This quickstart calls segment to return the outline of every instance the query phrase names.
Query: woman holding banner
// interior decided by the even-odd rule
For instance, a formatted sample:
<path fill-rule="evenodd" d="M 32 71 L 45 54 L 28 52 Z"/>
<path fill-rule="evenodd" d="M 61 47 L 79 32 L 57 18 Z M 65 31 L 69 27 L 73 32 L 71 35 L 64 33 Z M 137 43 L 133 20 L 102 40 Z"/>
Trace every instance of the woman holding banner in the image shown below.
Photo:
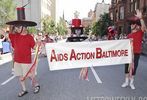
<path fill-rule="evenodd" d="M 131 38 L 132 50 L 133 54 L 132 52 L 133 59 L 132 60 L 132 64 L 125 64 L 125 75 L 126 73 L 125 81 L 122 85 L 122 87 L 127 87 L 128 85 L 132 88 L 130 89 L 135 89 L 134 82 L 134 76 L 136 75 L 136 71 L 138 66 L 140 55 L 141 53 L 142 41 L 144 31 L 146 31 L 146 26 L 145 26 L 143 18 L 142 19 L 142 14 L 140 10 L 136 10 L 136 15 L 132 17 L 129 19 L 127 20 L 130 22 L 131 28 L 131 33 L 127 35 L 129 36 L 127 36 L 130 40 Z M 130 80 L 130 84 L 129 82 Z"/>

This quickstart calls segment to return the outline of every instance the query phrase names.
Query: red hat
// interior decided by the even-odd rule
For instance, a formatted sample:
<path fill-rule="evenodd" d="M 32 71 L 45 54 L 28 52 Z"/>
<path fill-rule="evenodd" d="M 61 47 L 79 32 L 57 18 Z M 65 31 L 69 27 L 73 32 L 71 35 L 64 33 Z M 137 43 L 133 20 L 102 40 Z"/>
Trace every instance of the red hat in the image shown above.
<path fill-rule="evenodd" d="M 115 29 L 111 26 L 108 27 L 108 32 L 111 32 Z"/>
<path fill-rule="evenodd" d="M 23 26 L 35 26 L 38 24 L 36 22 L 30 21 L 26 21 L 25 18 L 25 8 L 23 7 L 18 7 L 17 10 L 17 20 L 13 21 L 6 22 L 6 24 L 10 25 Z"/>

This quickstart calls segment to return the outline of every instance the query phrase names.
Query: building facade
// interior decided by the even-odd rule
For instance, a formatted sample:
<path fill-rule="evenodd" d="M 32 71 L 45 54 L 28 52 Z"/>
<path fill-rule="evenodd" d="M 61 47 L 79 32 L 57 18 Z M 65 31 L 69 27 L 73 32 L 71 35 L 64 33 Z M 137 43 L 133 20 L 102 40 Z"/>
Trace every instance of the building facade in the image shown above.
<path fill-rule="evenodd" d="M 17 7 L 21 7 L 25 5 L 27 6 L 25 6 L 25 10 L 26 20 L 28 20 L 35 21 L 37 24 L 36 28 L 40 30 L 41 30 L 41 25 L 42 27 L 41 23 L 41 19 L 45 17 L 46 16 L 51 16 L 52 19 L 55 20 L 56 14 L 56 0 L 14 0 L 16 4 Z"/>
<path fill-rule="evenodd" d="M 90 27 L 91 26 L 93 22 L 93 17 L 94 13 L 91 8 L 89 12 L 88 11 L 88 16 L 84 18 L 82 18 L 82 26 L 86 28 L 86 27 Z"/>
<path fill-rule="evenodd" d="M 129 23 L 127 21 L 128 18 L 132 16 L 134 16 L 135 12 L 136 9 L 140 9 L 143 13 L 143 20 L 144 18 L 146 25 L 147 23 L 147 9 L 146 11 L 147 5 L 147 0 L 112 0 L 111 3 L 111 5 L 109 9 L 109 12 L 111 19 L 114 23 L 114 25 L 115 25 L 118 32 L 119 34 L 123 33 L 121 34 L 128 34 L 130 32 Z"/>
<path fill-rule="evenodd" d="M 95 21 L 98 21 L 100 19 L 100 15 L 103 15 L 105 13 L 109 13 L 109 10 L 110 4 L 106 4 L 104 1 L 104 0 L 101 2 L 103 3 L 97 3 L 95 6 L 94 13 L 94 17 Z"/>

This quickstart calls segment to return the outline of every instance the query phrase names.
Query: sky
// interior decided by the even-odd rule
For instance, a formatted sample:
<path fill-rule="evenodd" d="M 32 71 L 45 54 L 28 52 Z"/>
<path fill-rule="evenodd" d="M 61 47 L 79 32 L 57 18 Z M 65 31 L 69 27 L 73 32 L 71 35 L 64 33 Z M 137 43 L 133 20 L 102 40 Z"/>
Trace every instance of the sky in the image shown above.
<path fill-rule="evenodd" d="M 79 18 L 84 18 L 88 16 L 89 15 L 87 15 L 90 10 L 90 9 L 94 10 L 94 8 L 97 2 L 100 3 L 103 1 L 101 0 L 56 0 L 56 19 L 59 20 L 59 18 L 63 16 L 63 11 L 64 13 L 64 18 L 68 21 L 70 21 L 73 17 L 74 19 L 74 12 L 77 10 L 79 13 L 80 11 Z M 106 2 L 104 3 L 110 4 L 111 2 L 111 0 L 103 0 Z"/>

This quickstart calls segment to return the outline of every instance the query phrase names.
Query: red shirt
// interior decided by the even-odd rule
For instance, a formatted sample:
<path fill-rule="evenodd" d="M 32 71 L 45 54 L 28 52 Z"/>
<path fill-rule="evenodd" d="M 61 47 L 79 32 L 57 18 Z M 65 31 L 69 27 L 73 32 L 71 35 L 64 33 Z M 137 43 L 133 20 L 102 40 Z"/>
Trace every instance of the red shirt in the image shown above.
<path fill-rule="evenodd" d="M 33 48 L 35 44 L 34 38 L 29 34 L 24 35 L 18 34 L 20 33 L 16 34 L 11 34 L 10 32 L 9 37 L 12 44 L 12 46 L 14 49 L 14 61 L 20 63 L 31 63 L 31 48 Z"/>
<path fill-rule="evenodd" d="M 133 49 L 134 53 L 141 53 L 142 43 L 143 33 L 144 32 L 140 30 L 140 31 L 135 32 L 130 34 L 128 34 L 128 38 L 132 38 L 133 40 Z"/>

